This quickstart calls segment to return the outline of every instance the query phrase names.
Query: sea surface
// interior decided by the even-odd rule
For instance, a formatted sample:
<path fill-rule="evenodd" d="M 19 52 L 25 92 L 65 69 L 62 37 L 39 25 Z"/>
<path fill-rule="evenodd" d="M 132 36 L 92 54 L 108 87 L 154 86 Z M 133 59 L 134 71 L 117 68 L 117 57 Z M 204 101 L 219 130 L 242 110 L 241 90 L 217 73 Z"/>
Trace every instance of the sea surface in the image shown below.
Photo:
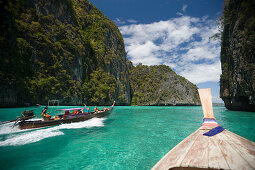
<path fill-rule="evenodd" d="M 20 130 L 11 123 L 4 125 L 0 125 L 0 169 L 63 169 L 146 169 L 150 169 L 171 149 L 189 135 L 201 126 L 203 115 L 201 106 L 173 106 L 167 107 L 155 106 L 116 106 L 110 116 L 105 118 L 94 118 L 87 121 L 31 130 Z M 224 107 L 214 107 L 214 113 L 217 121 L 221 126 L 250 140 L 255 141 L 255 112 L 249 112 L 229 111 Z M 8 109 L 0 109 L 0 121 L 15 119 L 25 108 L 10 108 Z M 38 120 L 43 107 L 38 107 L 25 109 L 34 109 Z M 58 108 L 54 107 L 49 109 L 53 115 L 60 114 L 54 111 Z"/>

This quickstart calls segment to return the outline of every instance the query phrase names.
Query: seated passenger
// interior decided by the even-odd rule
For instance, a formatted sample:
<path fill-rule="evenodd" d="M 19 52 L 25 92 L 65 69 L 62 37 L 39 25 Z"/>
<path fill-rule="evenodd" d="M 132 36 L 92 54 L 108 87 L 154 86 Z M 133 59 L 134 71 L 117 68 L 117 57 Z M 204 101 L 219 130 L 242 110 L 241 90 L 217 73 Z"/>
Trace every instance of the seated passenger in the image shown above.
<path fill-rule="evenodd" d="M 89 106 L 87 109 L 86 104 L 84 104 L 85 108 L 85 111 L 83 113 L 87 115 L 89 114 Z"/>
<path fill-rule="evenodd" d="M 54 116 L 54 120 L 59 120 L 62 119 L 58 116 Z"/>
<path fill-rule="evenodd" d="M 46 113 L 48 109 L 47 105 L 43 110 L 41 114 L 42 117 L 42 121 L 46 121 L 50 120 L 51 116 L 52 115 L 49 115 Z"/>
<path fill-rule="evenodd" d="M 48 108 L 48 106 L 47 106 L 43 109 L 42 114 L 43 114 L 47 112 Z"/>
<path fill-rule="evenodd" d="M 89 114 L 89 108 L 90 107 L 86 108 L 85 113 L 85 114 Z"/>
<path fill-rule="evenodd" d="M 103 105 L 103 111 L 106 111 L 107 109 L 107 107 L 106 109 Z"/>
<path fill-rule="evenodd" d="M 67 110 L 66 110 L 64 115 L 70 115 L 70 112 Z"/>
<path fill-rule="evenodd" d="M 76 110 L 74 110 L 72 114 L 77 114 L 79 112 Z"/>
<path fill-rule="evenodd" d="M 77 114 L 82 114 L 83 113 L 83 109 L 79 109 L 77 112 Z"/>
<path fill-rule="evenodd" d="M 96 107 L 98 106 L 95 106 L 94 111 L 94 112 L 98 112 L 100 110 Z"/>

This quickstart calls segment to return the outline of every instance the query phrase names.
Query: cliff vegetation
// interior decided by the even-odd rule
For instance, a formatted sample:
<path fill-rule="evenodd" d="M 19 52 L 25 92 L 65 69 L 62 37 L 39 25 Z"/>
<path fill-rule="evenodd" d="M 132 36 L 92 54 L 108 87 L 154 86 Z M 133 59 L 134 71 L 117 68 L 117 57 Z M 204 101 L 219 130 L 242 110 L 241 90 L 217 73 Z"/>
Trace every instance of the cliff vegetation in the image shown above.
<path fill-rule="evenodd" d="M 251 0 L 225 0 L 225 7 L 223 12 L 222 23 L 223 27 L 221 48 L 221 52 L 222 74 L 220 80 L 220 86 L 221 88 L 220 95 L 224 102 L 226 107 L 231 110 L 236 110 L 255 111 L 255 1 Z"/>
<path fill-rule="evenodd" d="M 137 66 L 132 68 L 129 75 L 131 87 L 132 101 L 132 105 L 199 105 L 200 103 L 196 85 L 193 84 L 183 77 L 178 75 L 169 67 L 165 65 L 149 66 L 138 64 Z"/>
<path fill-rule="evenodd" d="M 53 99 L 60 100 L 61 105 L 81 105 L 85 103 L 88 105 L 110 105 L 115 99 L 117 105 L 194 105 L 200 104 L 197 92 L 197 87 L 184 78 L 178 75 L 168 67 L 163 65 L 157 66 L 144 66 L 140 64 L 134 68 L 131 62 L 127 59 L 124 44 L 123 38 L 117 26 L 87 0 L 18 0 L 8 1 L 0 0 L 1 13 L 0 18 L 3 22 L 0 26 L 0 106 L 4 107 L 13 106 L 38 104 L 47 104 L 48 100 Z M 130 82 L 132 86 L 132 91 L 131 93 Z"/>
<path fill-rule="evenodd" d="M 1 105 L 22 105 L 26 103 L 34 104 L 37 103 L 45 104 L 50 99 L 60 99 L 62 104 L 68 104 L 72 105 L 85 103 L 90 104 L 111 104 L 114 98 L 118 104 L 130 105 L 130 88 L 126 63 L 126 56 L 123 39 L 116 25 L 106 17 L 96 8 L 86 0 L 63 0 L 59 1 L 51 0 L 16 0 L 12 1 L 0 1 L 2 9 L 1 21 L 5 22 L 1 24 L 0 45 L 1 56 L 0 61 L 0 101 Z"/>

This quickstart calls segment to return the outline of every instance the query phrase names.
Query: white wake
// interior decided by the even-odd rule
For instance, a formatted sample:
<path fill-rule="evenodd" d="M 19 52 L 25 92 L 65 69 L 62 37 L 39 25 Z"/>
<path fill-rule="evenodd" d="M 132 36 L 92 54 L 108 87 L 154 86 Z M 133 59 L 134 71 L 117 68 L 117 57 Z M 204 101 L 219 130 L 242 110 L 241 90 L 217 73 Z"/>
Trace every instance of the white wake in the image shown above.
<path fill-rule="evenodd" d="M 63 124 L 58 126 L 46 128 L 45 129 L 25 130 L 21 130 L 17 127 L 13 127 L 13 124 L 9 124 L 0 126 L 0 146 L 1 146 L 23 145 L 39 141 L 46 138 L 62 135 L 64 135 L 64 133 L 60 130 L 63 129 L 72 129 L 85 128 L 100 127 L 104 126 L 103 121 L 106 118 L 95 118 L 82 122 L 73 123 L 67 124 Z M 3 135 L 8 135 L 5 139 L 1 136 Z"/>

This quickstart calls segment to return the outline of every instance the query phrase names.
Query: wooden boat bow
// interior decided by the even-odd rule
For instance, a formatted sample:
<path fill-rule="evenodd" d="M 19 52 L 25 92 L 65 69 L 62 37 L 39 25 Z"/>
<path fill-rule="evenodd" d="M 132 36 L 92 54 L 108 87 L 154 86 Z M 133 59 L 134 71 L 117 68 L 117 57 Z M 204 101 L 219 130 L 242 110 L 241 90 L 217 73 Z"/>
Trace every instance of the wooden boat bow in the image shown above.
<path fill-rule="evenodd" d="M 225 130 L 218 134 L 210 137 L 202 135 L 218 125 L 212 126 L 205 124 L 202 126 L 193 133 L 178 144 L 171 150 L 152 168 L 153 170 L 164 169 L 190 169 L 194 170 L 203 169 L 237 169 L 235 170 L 244 169 L 255 169 L 255 143 L 238 135 L 227 130 Z M 215 120 L 213 113 L 211 99 L 211 93 L 210 89 L 200 89 L 199 92 L 201 102 L 204 114 L 204 119 L 211 119 Z"/>

